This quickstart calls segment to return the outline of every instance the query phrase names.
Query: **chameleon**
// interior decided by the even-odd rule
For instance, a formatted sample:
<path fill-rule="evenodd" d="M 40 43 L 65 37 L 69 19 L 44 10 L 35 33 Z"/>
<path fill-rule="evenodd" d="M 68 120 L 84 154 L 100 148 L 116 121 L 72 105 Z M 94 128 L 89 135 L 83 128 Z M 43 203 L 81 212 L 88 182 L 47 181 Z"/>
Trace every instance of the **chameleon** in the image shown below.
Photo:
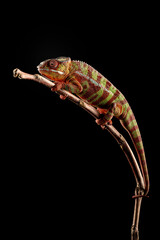
<path fill-rule="evenodd" d="M 147 165 L 144 148 L 140 131 L 136 120 L 133 112 L 128 102 L 124 96 L 111 82 L 95 69 L 91 66 L 83 61 L 73 60 L 69 57 L 56 57 L 58 58 L 48 59 L 42 62 L 37 66 L 39 73 L 55 83 L 54 87 L 50 90 L 57 91 L 61 89 L 64 89 L 76 95 L 81 99 L 85 101 L 89 104 L 95 107 L 100 114 L 100 118 L 95 122 L 103 128 L 105 124 L 112 124 L 112 118 L 115 117 L 118 119 L 124 128 L 129 134 L 132 140 L 137 153 L 141 168 L 145 184 L 143 197 L 148 195 L 149 189 L 149 177 Z M 67 97 L 60 95 L 60 98 L 64 100 Z"/>

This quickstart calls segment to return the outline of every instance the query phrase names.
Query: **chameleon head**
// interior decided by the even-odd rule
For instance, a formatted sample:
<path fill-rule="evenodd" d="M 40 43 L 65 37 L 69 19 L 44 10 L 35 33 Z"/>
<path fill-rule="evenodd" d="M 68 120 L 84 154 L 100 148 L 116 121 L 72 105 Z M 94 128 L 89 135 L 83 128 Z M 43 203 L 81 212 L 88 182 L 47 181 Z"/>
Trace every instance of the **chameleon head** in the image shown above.
<path fill-rule="evenodd" d="M 53 59 L 49 59 L 42 62 L 37 66 L 38 70 L 41 75 L 45 76 L 51 80 L 56 81 L 64 81 L 67 76 L 68 76 L 70 67 L 71 65 L 71 59 L 68 57 L 60 57 Z"/>

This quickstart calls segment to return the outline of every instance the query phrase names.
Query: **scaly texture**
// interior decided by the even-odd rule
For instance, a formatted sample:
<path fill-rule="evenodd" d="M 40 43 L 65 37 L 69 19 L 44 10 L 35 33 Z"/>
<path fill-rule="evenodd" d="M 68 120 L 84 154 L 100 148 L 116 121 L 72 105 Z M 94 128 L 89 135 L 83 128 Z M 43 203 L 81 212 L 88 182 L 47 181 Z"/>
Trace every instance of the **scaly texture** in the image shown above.
<path fill-rule="evenodd" d="M 54 92 L 60 89 L 64 89 L 72 93 L 77 95 L 84 100 L 89 104 L 97 108 L 98 111 L 102 114 L 102 118 L 96 121 L 99 125 L 103 126 L 107 122 L 111 123 L 112 118 L 115 117 L 119 119 L 123 127 L 128 131 L 133 142 L 138 155 L 141 168 L 145 183 L 144 195 L 147 196 L 149 189 L 149 178 L 147 165 L 145 155 L 143 144 L 139 128 L 136 120 L 132 110 L 129 104 L 122 93 L 106 78 L 96 70 L 85 62 L 73 60 L 72 62 L 70 58 L 63 57 L 59 57 L 59 58 L 47 60 L 41 63 L 38 67 L 39 72 L 43 75 L 54 81 L 55 81 L 56 85 L 53 89 Z M 61 97 L 63 99 L 65 98 Z"/>

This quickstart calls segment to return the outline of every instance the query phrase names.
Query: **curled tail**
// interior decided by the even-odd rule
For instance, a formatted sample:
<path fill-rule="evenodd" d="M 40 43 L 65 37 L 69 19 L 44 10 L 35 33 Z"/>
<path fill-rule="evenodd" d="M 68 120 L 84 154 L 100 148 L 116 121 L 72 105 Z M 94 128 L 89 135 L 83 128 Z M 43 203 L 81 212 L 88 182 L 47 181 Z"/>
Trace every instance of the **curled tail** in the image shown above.
<path fill-rule="evenodd" d="M 130 105 L 127 110 L 127 114 L 125 114 L 125 117 L 120 121 L 123 127 L 128 131 L 131 138 L 134 144 L 139 160 L 143 176 L 145 185 L 145 191 L 144 193 L 145 197 L 148 193 L 149 191 L 149 177 L 147 165 L 144 149 L 142 140 L 139 128 L 136 120 L 132 110 L 131 111 Z"/>

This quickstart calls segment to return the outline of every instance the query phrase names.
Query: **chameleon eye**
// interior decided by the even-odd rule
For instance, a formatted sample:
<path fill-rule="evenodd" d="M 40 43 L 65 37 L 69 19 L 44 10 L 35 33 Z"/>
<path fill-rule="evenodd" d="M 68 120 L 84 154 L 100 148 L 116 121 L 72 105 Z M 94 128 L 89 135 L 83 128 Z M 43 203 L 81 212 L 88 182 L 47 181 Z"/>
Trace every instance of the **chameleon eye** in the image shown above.
<path fill-rule="evenodd" d="M 56 60 L 52 60 L 49 62 L 49 66 L 52 68 L 56 68 L 58 66 L 58 62 Z"/>

